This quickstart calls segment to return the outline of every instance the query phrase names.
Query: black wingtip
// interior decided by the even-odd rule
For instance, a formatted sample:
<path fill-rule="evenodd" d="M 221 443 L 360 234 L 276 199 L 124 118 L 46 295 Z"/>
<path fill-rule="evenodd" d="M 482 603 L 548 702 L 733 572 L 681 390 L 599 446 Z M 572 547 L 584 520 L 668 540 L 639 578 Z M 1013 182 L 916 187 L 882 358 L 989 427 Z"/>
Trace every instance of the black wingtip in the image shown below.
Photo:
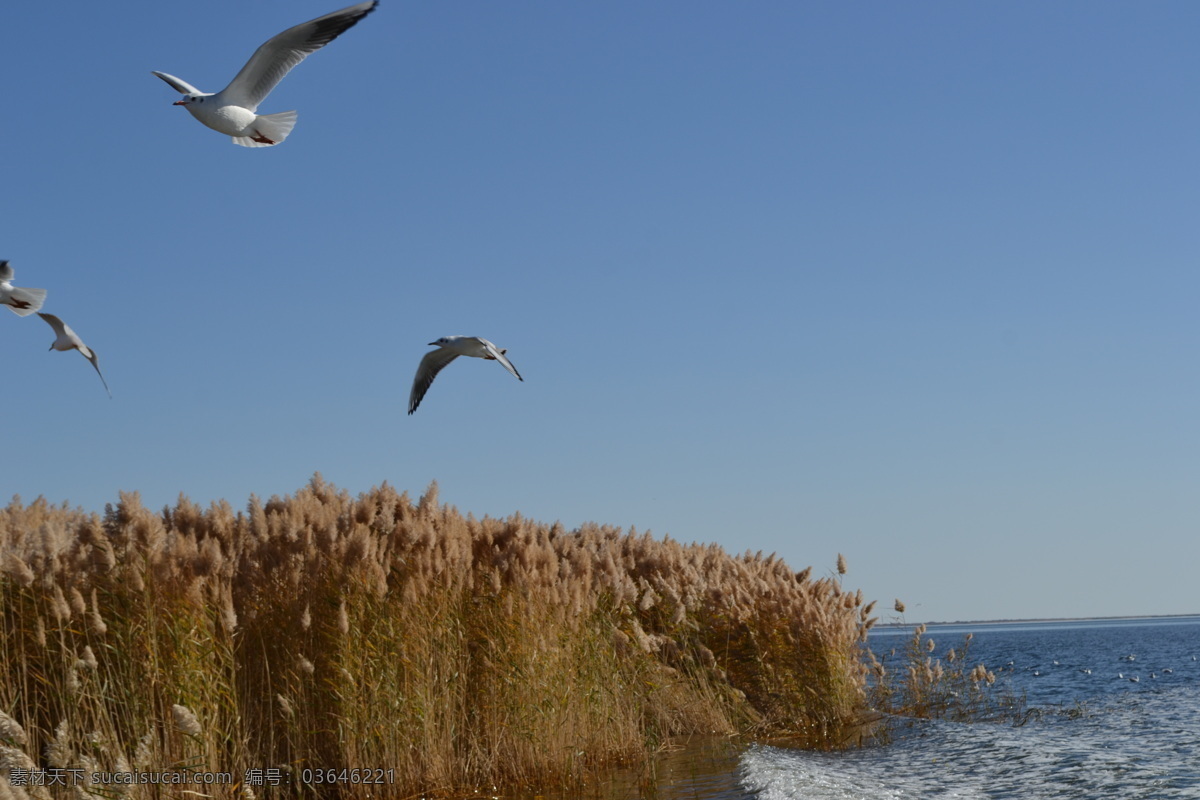
<path fill-rule="evenodd" d="M 310 41 L 319 47 L 325 46 L 355 25 L 378 8 L 379 0 L 375 0 L 370 7 L 347 16 L 338 16 L 348 9 L 339 10 L 313 21 L 317 23 L 314 36 Z"/>

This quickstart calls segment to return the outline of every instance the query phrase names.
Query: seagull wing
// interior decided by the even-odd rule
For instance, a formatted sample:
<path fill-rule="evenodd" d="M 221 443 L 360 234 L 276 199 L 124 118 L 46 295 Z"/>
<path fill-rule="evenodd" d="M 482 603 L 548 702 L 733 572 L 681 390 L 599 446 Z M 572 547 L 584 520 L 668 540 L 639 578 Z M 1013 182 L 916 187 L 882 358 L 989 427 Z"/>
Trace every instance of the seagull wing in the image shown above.
<path fill-rule="evenodd" d="M 513 365 L 507 358 L 504 351 L 499 349 L 492 342 L 485 340 L 480 340 L 490 356 L 504 365 L 507 370 L 516 377 L 523 382 L 523 379 Z"/>
<path fill-rule="evenodd" d="M 295 26 L 273 37 L 259 47 L 222 94 L 228 102 L 253 111 L 293 67 L 297 65 L 309 55 L 332 41 L 372 11 L 378 5 L 378 0 L 369 0 Z"/>
<path fill-rule="evenodd" d="M 78 337 L 74 337 L 74 332 L 70 330 L 60 318 L 53 314 L 38 312 L 38 316 L 47 322 L 53 329 L 58 338 L 64 337 L 78 339 Z"/>
<path fill-rule="evenodd" d="M 199 89 L 176 77 L 169 74 L 158 71 L 152 71 L 152 74 L 160 78 L 178 92 L 182 94 L 204 94 Z"/>
<path fill-rule="evenodd" d="M 98 360 L 95 352 L 89 348 L 85 346 L 80 348 L 80 352 L 84 354 L 92 364 L 100 378 L 109 397 L 112 399 L 112 395 L 107 383 L 102 374 L 98 365 Z"/>
<path fill-rule="evenodd" d="M 418 368 L 410 394 L 408 411 L 410 415 L 416 410 L 426 392 L 439 372 L 459 355 L 448 348 L 440 348 L 427 353 L 422 359 Z"/>

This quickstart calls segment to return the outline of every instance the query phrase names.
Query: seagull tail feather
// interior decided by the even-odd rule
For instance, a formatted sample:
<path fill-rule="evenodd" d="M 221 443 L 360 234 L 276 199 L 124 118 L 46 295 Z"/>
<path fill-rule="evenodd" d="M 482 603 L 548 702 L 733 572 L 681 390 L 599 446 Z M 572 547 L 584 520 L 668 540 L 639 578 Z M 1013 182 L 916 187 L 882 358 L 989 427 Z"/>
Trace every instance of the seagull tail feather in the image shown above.
<path fill-rule="evenodd" d="M 7 304 L 13 312 L 20 316 L 27 316 L 37 311 L 42 307 L 48 290 L 29 288 L 13 287 L 9 293 L 10 298 Z"/>
<path fill-rule="evenodd" d="M 274 114 L 258 116 L 253 125 L 258 137 L 233 137 L 233 142 L 238 145 L 249 147 L 262 147 L 280 143 L 286 139 L 297 122 L 297 112 L 293 110 Z"/>

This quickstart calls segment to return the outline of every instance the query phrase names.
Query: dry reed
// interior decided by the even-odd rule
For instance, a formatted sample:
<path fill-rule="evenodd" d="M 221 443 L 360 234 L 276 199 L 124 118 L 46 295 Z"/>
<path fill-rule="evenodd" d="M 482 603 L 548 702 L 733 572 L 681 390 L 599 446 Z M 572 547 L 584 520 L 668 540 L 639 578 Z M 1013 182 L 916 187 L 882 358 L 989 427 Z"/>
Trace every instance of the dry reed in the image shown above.
<path fill-rule="evenodd" d="M 892 649 L 881 658 L 869 649 L 865 654 L 871 667 L 869 691 L 872 707 L 901 720 L 942 718 L 965 722 L 990 721 L 1011 721 L 1019 718 L 1025 709 L 1025 697 L 1016 695 L 1007 685 L 998 685 L 996 675 L 982 663 L 970 664 L 970 645 L 974 635 L 967 633 L 959 647 L 947 649 L 942 657 L 937 657 L 937 643 L 927 635 L 927 626 L 917 625 L 901 647 Z M 904 605 L 897 599 L 897 607 Z"/>
<path fill-rule="evenodd" d="M 233 776 L 231 785 L 193 786 L 203 796 L 389 796 L 466 787 L 582 780 L 597 766 L 619 759 L 643 759 L 676 734 L 756 731 L 801 734 L 814 745 L 831 742 L 868 707 L 868 677 L 862 646 L 873 620 L 861 594 L 841 588 L 845 559 L 838 556 L 837 578 L 795 572 L 774 555 L 731 555 L 720 549 L 590 524 L 572 531 L 514 516 L 479 519 L 438 503 L 436 483 L 415 503 L 386 484 L 353 498 L 316 477 L 293 496 L 250 501 L 243 513 L 222 502 L 201 509 L 184 497 L 158 514 L 143 507 L 137 493 L 125 493 L 101 515 L 18 497 L 0 511 L 0 771 L 2 790 L 15 797 L 67 796 L 22 779 L 34 770 L 84 770 L 77 793 L 135 800 L 169 794 L 161 784 L 91 784 L 90 776 L 160 771 L 201 780 L 219 771 Z M 367 773 L 339 772 L 379 768 L 385 785 L 358 783 Z"/>

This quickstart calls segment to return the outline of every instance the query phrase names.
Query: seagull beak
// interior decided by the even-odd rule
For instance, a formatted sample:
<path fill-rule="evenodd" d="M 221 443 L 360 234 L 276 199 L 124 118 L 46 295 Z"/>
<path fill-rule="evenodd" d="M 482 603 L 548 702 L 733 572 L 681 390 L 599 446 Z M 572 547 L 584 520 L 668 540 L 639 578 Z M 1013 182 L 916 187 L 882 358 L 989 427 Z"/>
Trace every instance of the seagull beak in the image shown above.
<path fill-rule="evenodd" d="M 432 346 L 437 345 L 437 341 L 428 343 L 429 346 Z"/>
<path fill-rule="evenodd" d="M 179 106 L 184 106 L 188 103 L 184 100 L 179 100 L 181 101 L 177 101 L 172 105 Z"/>

